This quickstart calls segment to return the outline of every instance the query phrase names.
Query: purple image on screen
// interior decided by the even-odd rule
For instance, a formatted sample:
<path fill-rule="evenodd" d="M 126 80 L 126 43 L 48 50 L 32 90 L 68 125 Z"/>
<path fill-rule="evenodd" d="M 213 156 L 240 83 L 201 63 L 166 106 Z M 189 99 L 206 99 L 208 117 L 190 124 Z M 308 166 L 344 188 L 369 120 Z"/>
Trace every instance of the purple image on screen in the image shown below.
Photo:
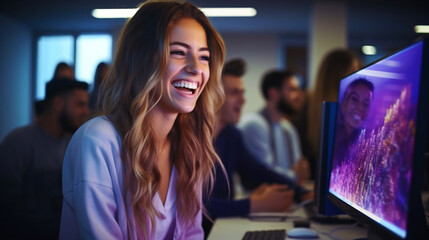
<path fill-rule="evenodd" d="M 416 117 L 421 65 L 422 44 L 416 44 L 408 48 L 359 71 L 347 77 L 341 81 L 340 87 L 334 150 L 330 184 L 330 190 L 349 202 L 364 209 L 371 214 L 401 229 L 406 229 L 407 222 L 408 204 L 416 124 Z M 370 84 L 350 84 L 359 79 Z"/>

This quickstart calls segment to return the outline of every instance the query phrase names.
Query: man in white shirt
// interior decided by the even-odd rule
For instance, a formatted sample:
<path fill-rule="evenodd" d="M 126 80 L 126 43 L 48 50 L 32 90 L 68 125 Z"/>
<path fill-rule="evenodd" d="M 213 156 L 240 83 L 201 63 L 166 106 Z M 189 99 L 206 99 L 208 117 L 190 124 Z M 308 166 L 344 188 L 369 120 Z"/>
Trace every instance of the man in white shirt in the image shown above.
<path fill-rule="evenodd" d="M 294 73 L 290 71 L 273 70 L 265 74 L 262 80 L 261 89 L 266 102 L 266 106 L 261 111 L 245 115 L 241 120 L 238 126 L 243 131 L 244 141 L 246 146 L 252 154 L 277 171 L 282 173 L 296 180 L 299 185 L 310 178 L 310 169 L 308 160 L 302 154 L 298 132 L 291 122 L 291 117 L 298 111 L 302 104 L 302 94 L 298 80 Z"/>

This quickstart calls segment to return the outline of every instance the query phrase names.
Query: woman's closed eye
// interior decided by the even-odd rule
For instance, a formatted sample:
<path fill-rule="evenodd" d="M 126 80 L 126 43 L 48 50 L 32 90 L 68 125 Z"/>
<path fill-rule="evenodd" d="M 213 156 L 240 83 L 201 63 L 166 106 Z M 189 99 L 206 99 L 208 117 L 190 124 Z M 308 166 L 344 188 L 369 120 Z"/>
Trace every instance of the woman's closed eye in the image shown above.
<path fill-rule="evenodd" d="M 181 50 L 171 50 L 170 53 L 170 55 L 183 56 L 185 56 L 185 52 Z"/>
<path fill-rule="evenodd" d="M 186 51 L 180 50 L 170 50 L 170 55 L 173 56 L 183 58 L 181 57 L 186 57 L 187 54 Z M 210 55 L 208 54 L 204 54 L 200 56 L 199 55 L 199 60 L 206 62 L 210 62 Z"/>
<path fill-rule="evenodd" d="M 210 56 L 208 55 L 202 55 L 204 56 L 200 56 L 200 59 L 204 61 L 210 62 Z"/>

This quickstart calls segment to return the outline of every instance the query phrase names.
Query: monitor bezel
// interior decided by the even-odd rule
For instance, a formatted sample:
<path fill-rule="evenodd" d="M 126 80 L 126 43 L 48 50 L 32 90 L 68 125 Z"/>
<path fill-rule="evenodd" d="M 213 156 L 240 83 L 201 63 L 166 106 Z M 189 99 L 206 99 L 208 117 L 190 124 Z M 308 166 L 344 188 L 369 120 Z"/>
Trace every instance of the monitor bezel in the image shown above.
<path fill-rule="evenodd" d="M 409 210 L 407 216 L 407 226 L 405 239 L 417 239 L 428 234 L 428 230 L 421 198 L 421 190 L 423 175 L 423 171 L 424 155 L 427 138 L 425 135 L 427 128 L 429 101 L 429 71 L 429 39 L 425 38 L 420 38 L 394 52 L 383 57 L 363 67 L 357 71 L 350 74 L 343 79 L 363 69 L 367 68 L 396 54 L 420 42 L 423 42 L 422 57 L 422 62 L 419 92 L 419 97 L 417 109 L 415 145 L 414 150 L 412 169 L 412 173 L 409 196 Z M 368 239 L 404 239 L 393 232 L 351 206 L 330 192 L 328 190 L 328 199 L 346 213 L 360 222 L 368 229 Z"/>
<path fill-rule="evenodd" d="M 332 216 L 344 214 L 344 212 L 328 200 L 328 196 L 330 180 L 331 163 L 333 151 L 333 146 L 335 131 L 334 131 L 336 116 L 337 102 L 331 102 L 323 101 L 322 106 L 322 111 L 320 128 L 319 151 L 319 155 L 316 162 L 316 174 L 315 179 L 316 179 L 314 188 L 315 190 L 315 210 L 318 215 L 327 216 Z"/>

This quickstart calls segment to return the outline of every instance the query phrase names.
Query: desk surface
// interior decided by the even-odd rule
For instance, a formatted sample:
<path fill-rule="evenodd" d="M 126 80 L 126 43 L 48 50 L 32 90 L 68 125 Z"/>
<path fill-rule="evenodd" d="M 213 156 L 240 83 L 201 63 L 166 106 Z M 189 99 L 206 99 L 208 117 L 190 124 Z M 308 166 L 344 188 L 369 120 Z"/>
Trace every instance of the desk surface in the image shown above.
<path fill-rule="evenodd" d="M 305 211 L 301 208 L 290 214 L 287 214 L 286 220 L 252 220 L 248 218 L 241 217 L 227 218 L 218 218 L 215 223 L 208 237 L 208 240 L 230 239 L 241 240 L 246 231 L 265 230 L 284 229 L 289 230 L 293 228 L 293 220 L 301 220 L 305 219 Z M 366 230 L 359 226 L 350 224 L 346 225 L 341 225 L 323 224 L 312 222 L 310 228 L 319 233 L 319 239 L 323 240 L 326 239 L 353 239 L 366 237 Z"/>

